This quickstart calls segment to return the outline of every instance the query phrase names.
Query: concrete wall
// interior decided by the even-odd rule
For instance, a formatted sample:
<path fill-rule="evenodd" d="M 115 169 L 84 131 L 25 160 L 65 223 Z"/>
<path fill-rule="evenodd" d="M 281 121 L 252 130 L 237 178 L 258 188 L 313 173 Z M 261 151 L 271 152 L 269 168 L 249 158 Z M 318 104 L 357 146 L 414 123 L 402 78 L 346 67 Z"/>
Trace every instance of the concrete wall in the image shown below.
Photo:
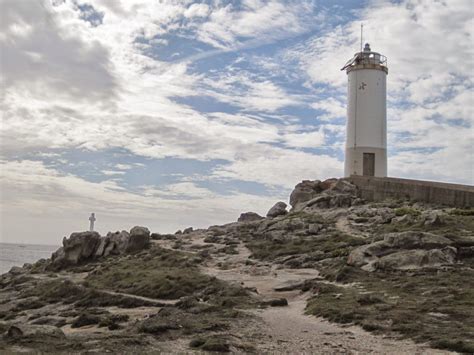
<path fill-rule="evenodd" d="M 362 198 L 371 201 L 377 201 L 389 198 L 399 198 L 457 207 L 474 207 L 474 186 L 444 183 L 405 179 L 358 176 L 352 175 L 347 179 L 358 186 Z"/>

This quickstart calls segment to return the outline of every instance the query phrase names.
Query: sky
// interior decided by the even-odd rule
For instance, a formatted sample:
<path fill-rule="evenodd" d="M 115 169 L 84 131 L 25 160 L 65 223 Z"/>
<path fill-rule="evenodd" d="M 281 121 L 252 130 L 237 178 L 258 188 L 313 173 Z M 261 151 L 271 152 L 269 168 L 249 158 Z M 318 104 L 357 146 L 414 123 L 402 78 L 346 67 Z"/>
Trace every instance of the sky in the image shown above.
<path fill-rule="evenodd" d="M 473 59 L 474 2 L 470 0 L 364 0 L 210 0 L 206 1 L 100 0 L 0 0 L 0 114 L 0 242 L 58 244 L 72 232 L 87 230 L 89 213 L 96 212 L 96 229 L 102 234 L 143 224 L 153 232 L 168 233 L 191 226 L 195 228 L 235 221 L 241 212 L 254 211 L 263 215 L 277 200 L 287 201 L 293 187 L 303 179 L 323 179 L 343 176 L 347 78 L 341 67 L 359 50 L 360 24 L 364 24 L 364 42 L 369 42 L 373 50 L 388 56 L 388 170 L 390 176 L 468 184 L 473 184 Z"/>

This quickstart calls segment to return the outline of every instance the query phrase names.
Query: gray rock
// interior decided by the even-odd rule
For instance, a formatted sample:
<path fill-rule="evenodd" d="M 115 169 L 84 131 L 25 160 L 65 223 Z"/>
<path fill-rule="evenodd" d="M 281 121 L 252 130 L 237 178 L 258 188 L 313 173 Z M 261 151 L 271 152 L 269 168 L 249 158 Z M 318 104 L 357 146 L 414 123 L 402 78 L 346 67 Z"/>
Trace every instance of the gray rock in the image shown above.
<path fill-rule="evenodd" d="M 359 247 L 353 250 L 348 257 L 347 264 L 350 265 L 360 267 L 368 271 L 372 271 L 376 269 L 393 268 L 393 269 L 416 268 L 435 265 L 443 263 L 453 263 L 456 255 L 456 249 L 452 247 L 452 241 L 444 237 L 429 233 L 410 231 L 399 233 L 391 233 L 385 236 L 383 240 Z"/>
<path fill-rule="evenodd" d="M 347 181 L 343 179 L 339 179 L 330 189 L 332 191 L 336 191 L 341 193 L 348 194 L 355 196 L 357 193 L 357 187 L 348 181 Z"/>
<path fill-rule="evenodd" d="M 373 263 L 372 268 L 382 270 L 398 269 L 401 270 L 418 269 L 424 267 L 431 266 L 439 266 L 445 264 L 452 264 L 455 262 L 456 254 L 456 249 L 452 247 L 446 247 L 442 249 L 422 250 L 407 250 L 401 251 L 382 257 Z"/>
<path fill-rule="evenodd" d="M 405 214 L 405 215 L 398 217 L 394 217 L 391 222 L 393 223 L 400 224 L 413 224 L 415 221 L 415 219 L 413 215 L 409 214 Z"/>
<path fill-rule="evenodd" d="M 265 218 L 261 216 L 254 212 L 245 212 L 240 215 L 238 219 L 238 222 L 251 222 L 258 221 L 263 219 Z"/>
<path fill-rule="evenodd" d="M 287 209 L 286 211 L 287 204 L 281 201 L 279 202 L 277 202 L 267 213 L 267 217 L 272 218 L 287 214 Z"/>
<path fill-rule="evenodd" d="M 444 218 L 443 214 L 437 211 L 430 211 L 424 215 L 422 218 L 424 218 L 424 225 L 427 226 L 441 226 L 445 224 Z"/>
<path fill-rule="evenodd" d="M 323 191 L 320 185 L 321 181 L 317 180 L 313 181 L 305 180 L 300 183 L 296 185 L 290 196 L 290 205 L 294 208 L 298 204 L 306 202 L 310 200 Z"/>
<path fill-rule="evenodd" d="M 126 251 L 130 253 L 140 251 L 144 249 L 149 247 L 150 243 L 150 232 L 147 227 L 135 226 L 130 231 L 130 235 L 127 247 L 126 246 Z"/>
<path fill-rule="evenodd" d="M 406 232 L 397 233 L 393 233 L 387 234 L 384 238 L 384 243 L 386 243 L 388 247 L 394 248 L 405 249 L 430 249 L 452 245 L 452 241 L 450 239 L 431 233 L 411 231 Z"/>
<path fill-rule="evenodd" d="M 359 198 L 355 198 L 352 202 L 352 206 L 359 206 L 364 204 L 366 202 L 363 199 Z"/>
<path fill-rule="evenodd" d="M 52 256 L 53 267 L 61 267 L 71 265 L 76 265 L 81 262 L 90 258 L 93 256 L 100 241 L 100 235 L 96 232 L 87 231 L 87 232 L 72 233 L 70 237 L 63 239 L 63 247 L 59 249 Z"/>
<path fill-rule="evenodd" d="M 329 207 L 350 207 L 352 203 L 353 196 L 349 194 L 338 194 L 334 196 L 329 200 Z"/>
<path fill-rule="evenodd" d="M 193 232 L 193 227 L 189 227 L 183 230 L 183 234 L 188 234 L 192 232 Z"/>
<path fill-rule="evenodd" d="M 101 237 L 99 243 L 99 244 L 94 254 L 94 257 L 97 258 L 101 257 L 105 254 L 104 253 L 106 247 L 109 242 L 109 238 L 105 237 Z"/>
<path fill-rule="evenodd" d="M 301 218 L 296 218 L 288 219 L 287 218 L 279 220 L 275 223 L 273 223 L 266 228 L 267 231 L 281 230 L 284 231 L 294 231 L 304 229 L 306 225 Z"/>
<path fill-rule="evenodd" d="M 117 255 L 125 253 L 129 244 L 130 234 L 126 231 L 117 232 L 119 231 L 113 233 L 109 232 L 106 237 L 108 240 L 107 244 L 105 247 L 103 255 L 105 257 L 111 255 Z"/>
<path fill-rule="evenodd" d="M 324 194 L 316 197 L 307 202 L 305 207 L 328 208 L 329 208 L 331 199 L 332 197 L 328 195 Z"/>
<path fill-rule="evenodd" d="M 22 274 L 27 273 L 27 270 L 21 267 L 15 266 L 13 266 L 9 271 L 8 273 L 14 275 L 18 275 Z"/>
<path fill-rule="evenodd" d="M 331 189 L 337 183 L 339 179 L 334 178 L 330 178 L 321 182 L 319 185 L 323 191 Z"/>
<path fill-rule="evenodd" d="M 62 330 L 54 326 L 46 325 L 37 325 L 18 324 L 10 326 L 8 330 L 4 336 L 7 339 L 26 339 L 39 338 L 43 340 L 54 338 L 61 339 L 65 338 L 65 335 Z"/>
<path fill-rule="evenodd" d="M 308 233 L 311 234 L 318 234 L 318 233 L 323 227 L 323 225 L 318 223 L 313 223 L 308 225 Z"/>

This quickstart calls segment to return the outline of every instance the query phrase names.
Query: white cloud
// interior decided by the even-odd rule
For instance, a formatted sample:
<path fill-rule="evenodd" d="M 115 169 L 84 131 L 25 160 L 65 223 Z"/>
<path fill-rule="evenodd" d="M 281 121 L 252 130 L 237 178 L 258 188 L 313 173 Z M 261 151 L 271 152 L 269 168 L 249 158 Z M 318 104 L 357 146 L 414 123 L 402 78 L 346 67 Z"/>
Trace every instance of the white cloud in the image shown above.
<path fill-rule="evenodd" d="M 212 77 L 204 79 L 200 94 L 210 96 L 222 102 L 228 103 L 249 111 L 256 111 L 273 112 L 284 107 L 303 104 L 303 98 L 296 95 L 291 95 L 282 88 L 270 80 L 257 77 L 252 77 L 247 71 L 236 71 L 232 68 L 228 68 L 228 71 L 216 78 Z"/>
<path fill-rule="evenodd" d="M 345 103 L 330 97 L 310 104 L 312 108 L 321 110 L 327 113 L 319 116 L 318 114 L 318 119 L 326 121 L 330 121 L 339 118 L 345 118 L 346 114 L 346 108 Z"/>
<path fill-rule="evenodd" d="M 288 192 L 300 181 L 306 179 L 314 180 L 342 176 L 342 163 L 335 158 L 325 155 L 315 155 L 301 151 L 284 149 L 266 146 L 261 146 L 253 149 L 247 149 L 237 156 L 236 160 L 229 165 L 222 166 L 215 169 L 212 176 L 218 178 L 226 178 L 258 182 L 270 186 L 278 187 L 284 189 Z"/>
<path fill-rule="evenodd" d="M 202 4 L 194 3 L 189 6 L 184 13 L 184 16 L 188 18 L 197 17 L 206 17 L 209 13 L 210 10 L 208 5 L 204 4 Z"/>
<path fill-rule="evenodd" d="M 114 170 L 103 170 L 100 172 L 104 175 L 110 176 L 119 175 L 124 175 L 125 173 L 124 171 Z"/>
<path fill-rule="evenodd" d="M 77 36 L 71 31 L 71 27 L 63 27 L 57 14 L 47 9 L 45 3 L 38 1 L 33 2 L 5 0 L 2 5 L 2 20 L 0 24 L 0 29 L 3 34 L 0 38 L 0 48 L 2 67 L 2 75 L 0 83 L 8 95 L 12 90 L 24 94 L 30 93 L 41 99 L 48 100 L 57 97 L 75 98 L 73 100 L 86 100 L 90 103 L 99 101 L 106 102 L 112 100 L 115 96 L 119 87 L 114 74 L 108 51 L 96 41 L 85 41 Z"/>
<path fill-rule="evenodd" d="M 289 133 L 284 135 L 283 138 L 284 144 L 289 147 L 304 148 L 313 148 L 321 146 L 325 144 L 325 135 L 322 129 L 316 131 L 308 131 L 296 133 Z"/>
<path fill-rule="evenodd" d="M 310 17 L 314 6 L 310 1 L 295 1 L 285 2 L 277 0 L 264 1 L 256 0 L 243 0 L 239 6 L 235 6 L 231 3 L 219 6 L 213 9 L 207 21 L 197 26 L 196 34 L 198 39 L 217 48 L 228 50 L 250 43 L 255 46 L 254 40 L 258 40 L 260 44 L 299 34 L 308 31 L 316 25 L 321 18 Z"/>

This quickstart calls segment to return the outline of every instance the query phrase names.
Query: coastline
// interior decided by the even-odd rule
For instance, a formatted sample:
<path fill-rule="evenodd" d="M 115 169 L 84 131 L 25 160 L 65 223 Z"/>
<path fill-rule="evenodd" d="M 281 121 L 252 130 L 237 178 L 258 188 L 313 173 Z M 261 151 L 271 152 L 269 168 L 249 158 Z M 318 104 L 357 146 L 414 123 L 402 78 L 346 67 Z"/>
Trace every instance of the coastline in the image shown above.
<path fill-rule="evenodd" d="M 42 258 L 50 258 L 52 253 L 58 249 L 60 245 L 29 244 L 22 244 L 6 243 L 0 242 L 0 274 L 3 274 L 7 272 L 14 266 L 20 267 L 27 263 L 33 263 Z"/>

